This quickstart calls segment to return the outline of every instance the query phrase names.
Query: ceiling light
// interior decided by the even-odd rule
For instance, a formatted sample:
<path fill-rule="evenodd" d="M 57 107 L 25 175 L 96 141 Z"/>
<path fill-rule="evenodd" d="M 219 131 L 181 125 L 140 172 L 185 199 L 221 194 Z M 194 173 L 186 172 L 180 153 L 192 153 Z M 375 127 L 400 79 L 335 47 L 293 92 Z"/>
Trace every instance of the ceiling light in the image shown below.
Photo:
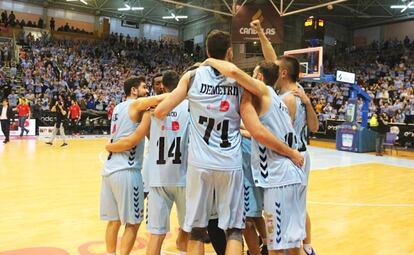
<path fill-rule="evenodd" d="M 408 9 L 414 9 L 414 1 L 410 1 L 407 5 L 391 5 L 390 8 L 393 9 L 401 9 L 401 13 L 406 11 Z"/>
<path fill-rule="evenodd" d="M 84 0 L 80 0 L 83 4 L 88 5 L 88 3 Z"/>
<path fill-rule="evenodd" d="M 125 3 L 125 5 L 124 3 L 125 7 L 116 9 L 119 11 L 128 11 L 132 10 L 133 11 L 140 10 L 144 10 L 144 7 L 132 7 L 129 5 Z"/>
<path fill-rule="evenodd" d="M 179 21 L 181 19 L 186 19 L 189 17 L 187 16 L 183 16 L 185 15 L 179 16 L 177 16 L 173 13 L 171 13 L 171 16 L 164 16 L 161 18 L 166 19 L 176 19 L 174 20 Z"/>

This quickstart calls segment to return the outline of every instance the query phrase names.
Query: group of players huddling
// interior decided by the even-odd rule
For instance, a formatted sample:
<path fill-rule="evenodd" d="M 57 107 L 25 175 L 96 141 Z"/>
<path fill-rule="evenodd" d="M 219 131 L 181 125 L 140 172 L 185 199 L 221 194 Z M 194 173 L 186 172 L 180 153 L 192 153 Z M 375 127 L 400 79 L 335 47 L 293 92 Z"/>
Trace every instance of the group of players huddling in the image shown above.
<path fill-rule="evenodd" d="M 307 130 L 314 132 L 318 127 L 318 120 L 309 99 L 297 82 L 300 70 L 298 60 L 289 56 L 277 57 L 275 51 L 263 32 L 259 20 L 250 23 L 259 35 L 265 60 L 256 66 L 251 77 L 231 62 L 233 55 L 230 36 L 227 32 L 215 30 L 208 35 L 206 45 L 208 59 L 184 72 L 181 77 L 174 71 L 168 71 L 152 83 L 156 96 L 147 97 L 148 92 L 145 77 L 132 77 L 123 82 L 127 100 L 115 107 L 111 123 L 111 141 L 105 148 L 110 152 L 102 170 L 101 219 L 108 221 L 106 232 L 106 244 L 107 254 L 116 254 L 117 238 L 121 225 L 125 225 L 120 247 L 121 255 L 128 255 L 132 250 L 140 224 L 144 217 L 144 198 L 148 193 L 147 210 L 147 229 L 151 234 L 147 249 L 149 255 L 160 254 L 163 241 L 170 228 L 170 214 L 172 206 L 175 202 L 180 228 L 176 245 L 183 254 L 204 254 L 204 242 L 210 238 L 217 254 L 243 254 L 243 235 L 250 255 L 269 254 L 315 254 L 310 243 L 310 221 L 306 211 L 306 195 L 310 164 L 310 160 L 306 145 Z M 144 151 L 146 135 L 149 139 L 146 157 Z M 140 173 L 144 168 L 144 178 Z"/>

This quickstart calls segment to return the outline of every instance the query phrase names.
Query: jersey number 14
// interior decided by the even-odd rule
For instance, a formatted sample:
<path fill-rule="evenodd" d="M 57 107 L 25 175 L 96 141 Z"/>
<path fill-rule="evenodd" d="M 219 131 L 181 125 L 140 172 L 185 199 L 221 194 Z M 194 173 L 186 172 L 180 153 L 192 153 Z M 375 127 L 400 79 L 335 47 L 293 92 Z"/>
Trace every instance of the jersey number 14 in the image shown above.
<path fill-rule="evenodd" d="M 181 164 L 181 156 L 182 154 L 180 148 L 181 150 L 181 137 L 176 137 L 171 145 L 168 150 L 168 157 L 173 159 L 172 163 L 175 164 Z M 157 143 L 159 150 L 159 156 L 157 161 L 155 162 L 159 165 L 166 164 L 165 153 L 165 137 L 160 137 Z"/>

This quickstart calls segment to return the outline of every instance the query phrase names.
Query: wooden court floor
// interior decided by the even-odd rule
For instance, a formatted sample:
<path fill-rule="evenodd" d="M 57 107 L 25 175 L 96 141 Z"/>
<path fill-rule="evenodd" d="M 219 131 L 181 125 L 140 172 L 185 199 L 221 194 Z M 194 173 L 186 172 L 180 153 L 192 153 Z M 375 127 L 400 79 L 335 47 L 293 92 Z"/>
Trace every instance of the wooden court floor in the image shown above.
<path fill-rule="evenodd" d="M 99 220 L 99 200 L 101 180 L 100 173 L 102 165 L 101 161 L 106 155 L 103 149 L 106 139 L 71 140 L 67 148 L 59 148 L 60 142 L 50 147 L 39 141 L 31 140 L 20 141 L 15 139 L 9 144 L 0 146 L 0 255 L 62 255 L 69 254 L 92 255 L 105 254 L 104 237 L 105 223 Z M 308 208 L 312 221 L 313 243 L 318 255 L 373 255 L 394 254 L 403 255 L 414 254 L 414 161 L 411 167 L 392 166 L 369 161 L 359 164 L 312 171 L 308 195 Z M 144 254 L 148 238 L 144 224 L 139 231 L 139 236 L 132 254 Z M 165 254 L 178 254 L 174 248 L 176 233 L 177 221 L 173 220 L 174 230 L 168 237 L 163 247 Z M 320 154 L 313 157 L 324 157 L 324 153 Z M 175 219 L 175 211 L 171 215 Z"/>

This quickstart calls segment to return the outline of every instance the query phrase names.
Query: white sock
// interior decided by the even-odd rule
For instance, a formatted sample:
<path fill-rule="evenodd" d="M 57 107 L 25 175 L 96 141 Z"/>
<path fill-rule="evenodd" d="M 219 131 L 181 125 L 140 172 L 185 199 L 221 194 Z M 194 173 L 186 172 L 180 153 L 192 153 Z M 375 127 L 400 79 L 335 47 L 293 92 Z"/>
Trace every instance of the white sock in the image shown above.
<path fill-rule="evenodd" d="M 313 253 L 312 252 L 312 248 L 311 244 L 303 244 L 304 250 L 309 254 Z"/>

